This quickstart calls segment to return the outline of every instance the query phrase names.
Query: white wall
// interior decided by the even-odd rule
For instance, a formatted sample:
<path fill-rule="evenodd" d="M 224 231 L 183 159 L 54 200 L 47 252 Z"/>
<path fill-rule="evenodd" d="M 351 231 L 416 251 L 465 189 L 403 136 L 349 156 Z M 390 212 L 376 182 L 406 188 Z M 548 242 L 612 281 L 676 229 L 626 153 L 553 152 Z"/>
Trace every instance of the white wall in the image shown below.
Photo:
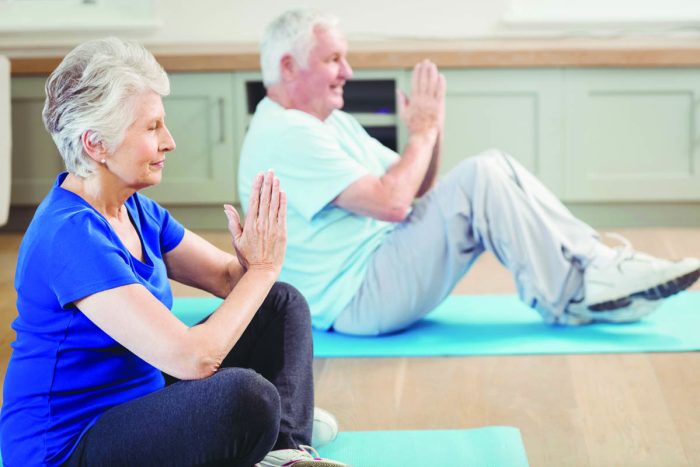
<path fill-rule="evenodd" d="M 73 32 L 0 31 L 0 51 L 11 55 L 40 54 L 52 49 L 62 50 L 86 39 L 111 34 L 137 39 L 148 45 L 175 44 L 204 44 L 257 43 L 265 24 L 282 11 L 295 5 L 333 12 L 340 17 L 342 26 L 350 39 L 394 39 L 413 38 L 424 39 L 509 37 L 514 36 L 649 33 L 678 34 L 700 36 L 698 26 L 700 22 L 700 0 L 390 0 L 242 0 L 153 0 L 156 26 L 130 30 L 99 28 L 95 31 Z M 667 13 L 670 6 L 680 22 L 671 23 Z"/>
<path fill-rule="evenodd" d="M 335 13 L 340 17 L 343 28 L 350 39 L 399 39 L 408 38 L 431 39 L 487 38 L 520 36 L 650 34 L 700 34 L 700 0 L 296 0 L 205 0 L 196 2 L 159 0 L 159 12 L 163 21 L 163 28 L 148 39 L 151 43 L 186 42 L 257 42 L 266 24 L 279 13 L 293 6 L 302 6 Z"/>
<path fill-rule="evenodd" d="M 518 21 L 569 23 L 603 23 L 618 22 L 622 23 L 639 22 L 655 23 L 666 22 L 678 23 L 697 22 L 700 15 L 700 2 L 695 0 L 526 0 L 511 0 L 511 7 L 508 15 Z"/>
<path fill-rule="evenodd" d="M 303 0 L 291 3 L 287 0 L 208 0 L 197 2 L 202 8 L 190 9 L 188 1 L 167 2 L 172 7 L 160 8 L 165 27 L 151 39 L 156 42 L 184 40 L 198 42 L 217 41 L 236 41 L 257 42 L 267 22 L 292 5 L 302 6 L 334 13 L 341 19 L 342 26 L 349 37 L 356 38 L 454 37 L 488 36 L 505 10 L 509 0 Z"/>
<path fill-rule="evenodd" d="M 0 31 L 0 49 L 12 54 L 13 50 L 49 49 L 74 44 L 86 39 L 112 33 L 125 37 L 135 38 L 148 45 L 171 44 L 257 42 L 266 24 L 281 12 L 292 7 L 306 7 L 332 12 L 338 16 L 348 37 L 366 39 L 403 38 L 427 38 L 431 37 L 448 38 L 481 37 L 490 35 L 507 7 L 509 0 L 345 0 L 300 0 L 293 2 L 281 0 L 155 0 L 155 12 L 161 26 L 144 31 L 136 29 L 127 31 L 50 32 L 39 34 L 34 31 L 21 33 Z"/>

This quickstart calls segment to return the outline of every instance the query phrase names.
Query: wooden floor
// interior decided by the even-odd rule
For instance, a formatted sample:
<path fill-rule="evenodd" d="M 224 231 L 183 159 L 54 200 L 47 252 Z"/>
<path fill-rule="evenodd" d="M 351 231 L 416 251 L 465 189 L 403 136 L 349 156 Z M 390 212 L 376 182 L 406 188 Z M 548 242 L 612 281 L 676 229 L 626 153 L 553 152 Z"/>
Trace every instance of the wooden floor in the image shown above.
<path fill-rule="evenodd" d="M 452 429 L 496 425 L 516 426 L 521 430 L 531 466 L 662 467 L 700 466 L 700 352 L 645 354 L 363 359 L 318 359 L 315 363 L 316 404 L 335 412 L 343 430 L 412 429 Z M 16 313 L 14 306 L 15 297 L 12 281 L 20 235 L 2 234 L 0 240 L 0 368 L 4 376 L 13 336 L 10 324 Z M 700 229 L 619 230 L 641 250 L 665 257 L 700 256 Z M 490 256 L 484 255 L 454 293 L 514 293 L 514 285 L 508 273 Z M 205 237 L 227 249 L 228 239 L 224 233 L 204 233 Z M 175 295 L 192 295 L 196 292 L 176 284 Z"/>

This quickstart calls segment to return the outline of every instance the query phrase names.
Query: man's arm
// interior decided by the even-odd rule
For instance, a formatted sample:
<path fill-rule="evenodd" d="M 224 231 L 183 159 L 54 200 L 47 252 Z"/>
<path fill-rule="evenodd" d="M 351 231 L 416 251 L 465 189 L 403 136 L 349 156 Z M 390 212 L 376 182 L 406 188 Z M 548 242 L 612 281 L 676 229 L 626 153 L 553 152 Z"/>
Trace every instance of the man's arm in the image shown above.
<path fill-rule="evenodd" d="M 392 222 L 400 222 L 405 218 L 415 197 L 421 195 L 431 187 L 435 179 L 440 157 L 438 140 L 444 106 L 445 80 L 432 62 L 426 60 L 416 65 L 412 78 L 412 93 L 410 101 L 402 92 L 398 97 L 399 115 L 409 131 L 409 141 L 401 158 L 389 168 L 383 176 L 366 175 L 349 185 L 334 201 L 336 205 L 358 214 Z"/>
<path fill-rule="evenodd" d="M 440 102 L 439 101 L 440 106 L 438 110 L 438 135 L 435 143 L 433 147 L 431 160 L 427 171 L 423 181 L 417 193 L 416 197 L 421 197 L 431 189 L 435 184 L 440 167 L 445 130 L 445 100 L 446 84 L 444 80 L 444 76 L 440 75 L 442 81 L 442 90 Z"/>
<path fill-rule="evenodd" d="M 421 197 L 429 191 L 434 186 L 440 166 L 441 158 L 441 152 L 443 144 L 443 138 L 444 132 L 441 127 L 432 150 L 432 154 L 429 165 L 422 183 L 415 197 Z"/>

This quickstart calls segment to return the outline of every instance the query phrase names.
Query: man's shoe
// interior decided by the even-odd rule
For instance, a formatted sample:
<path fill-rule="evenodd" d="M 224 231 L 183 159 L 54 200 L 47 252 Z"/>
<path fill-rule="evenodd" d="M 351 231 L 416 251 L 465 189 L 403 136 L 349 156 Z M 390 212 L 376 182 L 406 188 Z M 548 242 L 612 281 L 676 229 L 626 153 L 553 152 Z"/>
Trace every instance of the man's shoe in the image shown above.
<path fill-rule="evenodd" d="M 591 265 L 584 271 L 585 304 L 591 311 L 598 312 L 610 311 L 632 306 L 637 300 L 657 300 L 668 297 L 689 287 L 700 277 L 700 260 L 688 257 L 678 261 L 670 261 L 653 257 L 633 250 L 629 242 L 622 237 L 614 235 L 623 242 L 624 246 L 618 248 L 618 255 L 610 264 L 601 268 Z"/>
<path fill-rule="evenodd" d="M 271 451 L 257 466 L 262 467 L 349 467 L 348 464 L 332 460 L 320 458 L 315 449 L 309 446 L 300 445 L 298 449 L 287 449 Z"/>
<path fill-rule="evenodd" d="M 638 321 L 656 310 L 661 304 L 660 300 L 635 299 L 625 307 L 612 310 L 602 311 L 592 311 L 584 302 L 576 303 L 572 302 L 567 307 L 566 312 L 566 319 L 562 324 L 575 325 L 580 325 L 594 323 L 629 323 Z"/>
<path fill-rule="evenodd" d="M 329 412 L 323 409 L 314 406 L 313 424 L 313 428 L 311 444 L 314 448 L 319 448 L 335 440 L 338 433 L 338 423 L 335 417 Z"/>

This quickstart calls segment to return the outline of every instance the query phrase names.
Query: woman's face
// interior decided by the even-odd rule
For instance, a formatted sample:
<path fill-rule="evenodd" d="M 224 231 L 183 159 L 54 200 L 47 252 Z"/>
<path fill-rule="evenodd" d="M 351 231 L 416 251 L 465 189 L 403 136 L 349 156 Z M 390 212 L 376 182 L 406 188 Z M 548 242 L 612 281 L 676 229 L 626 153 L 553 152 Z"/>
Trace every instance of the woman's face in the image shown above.
<path fill-rule="evenodd" d="M 165 154 L 175 149 L 175 143 L 165 124 L 165 114 L 162 102 L 161 96 L 154 92 L 149 92 L 135 97 L 135 120 L 131 126 L 127 128 L 124 139 L 121 144 L 107 160 L 107 166 L 110 172 L 116 176 L 128 186 L 136 190 L 157 184 L 161 181 L 162 173 L 165 163 Z"/>

